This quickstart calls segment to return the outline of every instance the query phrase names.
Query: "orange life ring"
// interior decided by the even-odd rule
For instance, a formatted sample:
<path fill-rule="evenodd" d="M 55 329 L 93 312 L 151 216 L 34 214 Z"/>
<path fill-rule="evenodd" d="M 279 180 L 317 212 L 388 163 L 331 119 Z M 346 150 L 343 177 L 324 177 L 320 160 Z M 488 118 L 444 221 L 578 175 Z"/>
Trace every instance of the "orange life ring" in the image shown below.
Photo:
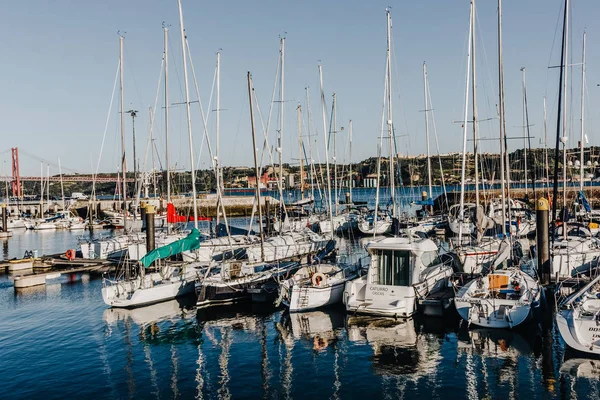
<path fill-rule="evenodd" d="M 319 287 L 320 287 L 326 284 L 326 277 L 323 273 L 319 272 L 316 273 L 311 276 L 311 281 L 314 286 Z"/>
<path fill-rule="evenodd" d="M 70 249 L 66 251 L 65 255 L 67 259 L 71 261 L 75 259 L 76 255 L 76 253 L 74 249 Z"/>

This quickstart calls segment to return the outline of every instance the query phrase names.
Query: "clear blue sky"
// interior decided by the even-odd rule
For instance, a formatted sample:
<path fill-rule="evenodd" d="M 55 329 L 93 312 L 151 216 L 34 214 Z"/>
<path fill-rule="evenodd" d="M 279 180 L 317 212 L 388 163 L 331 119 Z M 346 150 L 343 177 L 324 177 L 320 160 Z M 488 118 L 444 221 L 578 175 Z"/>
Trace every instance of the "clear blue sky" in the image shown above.
<path fill-rule="evenodd" d="M 204 105 L 207 109 L 214 75 L 216 51 L 222 48 L 221 99 L 222 164 L 229 165 L 252 165 L 246 72 L 251 70 L 262 113 L 268 112 L 279 48 L 279 34 L 286 35 L 284 161 L 297 162 L 296 106 L 300 103 L 306 112 L 304 88 L 310 86 L 311 106 L 322 161 L 324 156 L 317 69 L 319 61 L 323 65 L 325 91 L 329 108 L 334 90 L 338 97 L 338 126 L 347 127 L 348 119 L 354 119 L 354 161 L 375 155 L 381 120 L 386 45 L 386 6 L 392 5 L 394 51 L 394 121 L 399 140 L 401 154 L 425 153 L 422 79 L 422 61 L 427 62 L 441 152 L 461 150 L 462 127 L 451 122 L 462 118 L 469 5 L 468 0 L 374 1 L 199 1 L 183 0 L 184 18 Z M 41 158 L 83 173 L 91 171 L 98 159 L 118 58 L 118 30 L 125 31 L 125 107 L 140 110 L 136 125 L 139 158 L 143 157 L 149 127 L 148 108 L 154 104 L 163 49 L 162 21 L 171 24 L 170 101 L 183 102 L 183 79 L 177 1 L 51 1 L 31 0 L 7 3 L 3 8 L 0 110 L 2 125 L 2 174 L 8 172 L 10 147 L 21 148 L 21 174 L 39 174 Z M 520 136 L 522 122 L 520 66 L 526 66 L 531 130 L 536 148 L 542 136 L 542 96 L 548 94 L 549 140 L 554 143 L 558 69 L 547 70 L 558 62 L 562 0 L 504 1 L 505 87 L 509 136 Z M 572 7 L 570 55 L 573 63 L 580 63 L 582 29 L 588 30 L 586 130 L 592 144 L 600 144 L 595 129 L 595 109 L 598 104 L 598 56 L 600 4 L 597 0 L 575 0 Z M 496 0 L 478 0 L 477 13 L 479 118 L 494 117 L 497 92 Z M 184 107 L 171 108 L 171 166 L 189 168 Z M 120 140 L 117 90 L 111 114 L 100 171 L 115 171 L 119 163 Z M 570 68 L 573 100 L 570 107 L 571 144 L 575 145 L 579 132 L 581 67 Z M 196 104 L 192 104 L 195 147 L 199 150 L 203 131 Z M 155 133 L 163 164 L 164 134 L 162 108 L 158 111 Z M 497 120 L 481 124 L 482 137 L 497 137 Z M 338 160 L 347 160 L 346 133 L 338 135 Z M 129 166 L 131 170 L 131 120 L 126 120 Z M 485 142 L 482 151 L 497 151 L 497 142 Z M 205 169 L 209 164 L 205 146 L 200 165 Z M 209 129 L 214 137 L 214 120 L 211 116 Z M 522 143 L 513 141 L 510 145 L 514 149 Z M 161 91 L 158 107 L 164 107 Z"/>

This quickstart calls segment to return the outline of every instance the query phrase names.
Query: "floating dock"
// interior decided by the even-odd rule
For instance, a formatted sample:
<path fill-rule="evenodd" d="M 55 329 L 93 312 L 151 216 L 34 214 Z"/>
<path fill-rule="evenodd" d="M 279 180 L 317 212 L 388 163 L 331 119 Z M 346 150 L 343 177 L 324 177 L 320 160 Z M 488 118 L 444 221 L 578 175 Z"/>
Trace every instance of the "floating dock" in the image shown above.
<path fill-rule="evenodd" d="M 50 256 L 45 256 L 40 259 L 16 259 L 1 263 L 0 264 L 11 273 L 25 272 L 23 275 L 15 276 L 14 281 L 15 290 L 34 286 L 45 285 L 47 281 L 58 278 L 62 275 L 83 272 L 95 273 L 100 274 L 109 270 L 114 266 L 113 262 L 106 260 L 79 259 L 69 260 L 62 255 L 54 255 Z"/>

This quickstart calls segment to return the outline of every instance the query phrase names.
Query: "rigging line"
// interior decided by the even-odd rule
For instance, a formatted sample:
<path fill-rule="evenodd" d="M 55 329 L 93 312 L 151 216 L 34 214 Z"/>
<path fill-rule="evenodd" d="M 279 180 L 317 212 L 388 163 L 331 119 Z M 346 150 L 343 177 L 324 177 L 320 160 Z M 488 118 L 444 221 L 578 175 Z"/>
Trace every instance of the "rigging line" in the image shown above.
<path fill-rule="evenodd" d="M 162 58 L 158 81 L 155 99 L 152 114 L 150 121 L 149 134 L 144 156 L 143 170 L 146 170 L 147 164 L 147 160 L 149 148 L 151 147 L 151 143 L 153 136 L 154 121 L 157 107 L 158 99 L 161 87 L 162 79 L 163 72 L 165 63 L 164 64 L 164 58 Z M 141 184 L 140 189 L 141 191 Z"/>
<path fill-rule="evenodd" d="M 169 58 L 174 65 L 175 69 L 174 67 L 175 74 L 177 78 L 176 82 L 178 83 L 179 91 L 180 98 L 184 98 L 184 90 L 182 86 L 182 78 L 180 77 L 177 62 L 177 57 L 169 57 Z M 174 48 L 171 41 L 171 35 L 168 36 L 169 48 Z M 169 105 L 164 105 L 167 106 Z"/>
<path fill-rule="evenodd" d="M 214 91 L 216 84 L 216 79 L 217 69 L 215 65 L 215 70 L 213 76 L 213 80 L 209 97 L 209 101 L 207 107 L 208 121 L 207 124 L 210 122 L 208 119 L 210 118 L 210 114 L 212 113 L 212 103 Z M 200 169 L 200 163 L 202 150 L 201 146 L 201 150 L 197 160 L 196 169 Z M 214 166 L 214 159 L 211 155 L 211 159 L 210 161 Z M 208 132 L 208 125 L 207 125 L 206 132 L 207 138 L 209 137 Z M 215 133 L 215 141 L 216 139 L 216 131 Z M 220 163 L 220 160 L 217 160 L 218 163 Z M 216 171 L 215 174 L 217 173 Z"/>
<path fill-rule="evenodd" d="M 276 71 L 275 78 L 273 85 L 272 95 L 267 120 L 267 124 L 265 129 L 262 115 L 259 111 L 259 115 L 263 129 L 263 134 L 264 138 L 263 147 L 259 164 L 262 173 L 262 168 L 265 149 L 269 148 L 268 147 L 268 138 L 272 117 L 273 109 L 275 102 L 275 98 L 277 85 L 278 81 L 281 62 L 281 52 L 279 52 Z M 257 103 L 257 110 L 260 110 L 258 106 L 258 100 Z"/>
<path fill-rule="evenodd" d="M 438 155 L 438 160 L 440 168 L 441 181 L 443 189 L 445 201 L 446 201 L 446 206 L 448 206 L 448 201 L 445 181 L 444 174 L 440 152 L 436 123 L 434 109 L 435 111 L 432 101 L 432 96 L 431 98 L 429 80 L 427 86 L 427 90 L 429 101 L 429 107 L 431 111 L 432 115 L 432 125 L 434 133 L 436 148 Z"/>
<path fill-rule="evenodd" d="M 130 79 L 133 81 L 133 85 L 138 98 L 139 103 L 137 104 L 143 105 L 144 103 L 139 89 L 136 82 L 134 73 L 130 63 L 127 63 L 127 68 L 129 73 L 131 77 Z M 124 45 L 124 51 L 127 58 L 129 58 L 128 47 Z M 132 106 L 132 108 L 136 108 L 133 105 Z"/>

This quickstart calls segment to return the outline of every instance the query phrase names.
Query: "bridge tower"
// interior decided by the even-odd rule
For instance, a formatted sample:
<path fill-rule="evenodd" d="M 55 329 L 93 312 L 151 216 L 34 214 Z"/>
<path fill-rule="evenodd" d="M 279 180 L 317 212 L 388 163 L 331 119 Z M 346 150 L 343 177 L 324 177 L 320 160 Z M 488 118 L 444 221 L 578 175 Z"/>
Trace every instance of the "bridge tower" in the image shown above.
<path fill-rule="evenodd" d="M 12 195 L 22 199 L 22 189 L 20 176 L 19 169 L 18 148 L 14 147 L 16 148 L 11 148 L 12 156 L 12 179 L 11 183 L 12 191 Z"/>

